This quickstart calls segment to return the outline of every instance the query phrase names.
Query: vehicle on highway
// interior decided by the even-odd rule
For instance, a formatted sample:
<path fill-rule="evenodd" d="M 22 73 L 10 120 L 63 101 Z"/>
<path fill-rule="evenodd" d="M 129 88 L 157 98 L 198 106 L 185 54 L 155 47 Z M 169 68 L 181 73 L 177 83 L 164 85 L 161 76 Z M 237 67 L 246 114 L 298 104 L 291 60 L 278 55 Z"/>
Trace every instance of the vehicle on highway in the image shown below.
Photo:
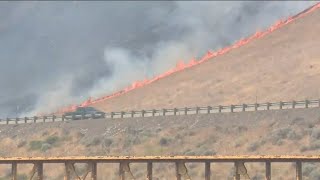
<path fill-rule="evenodd" d="M 92 107 L 77 107 L 77 109 L 76 110 L 72 112 L 68 112 L 64 113 L 65 120 L 66 119 L 74 120 L 89 119 L 94 119 L 101 118 L 105 117 L 105 112 L 100 111 Z"/>

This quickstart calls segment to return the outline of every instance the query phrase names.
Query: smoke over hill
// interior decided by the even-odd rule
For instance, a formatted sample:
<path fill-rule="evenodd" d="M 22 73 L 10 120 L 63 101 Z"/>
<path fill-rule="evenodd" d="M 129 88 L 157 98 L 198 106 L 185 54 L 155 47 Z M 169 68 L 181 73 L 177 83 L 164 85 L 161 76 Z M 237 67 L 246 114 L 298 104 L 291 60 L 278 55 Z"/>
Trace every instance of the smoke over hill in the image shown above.
<path fill-rule="evenodd" d="M 156 75 L 172 67 L 180 60 L 188 61 L 192 58 L 201 56 L 209 49 L 215 49 L 223 47 L 258 30 L 262 30 L 278 20 L 296 14 L 316 2 L 286 2 L 142 2 L 1 2 L 0 11 L 0 49 L 1 53 L 0 80 L 1 85 L 0 94 L 0 116 L 13 116 L 21 114 L 49 111 L 53 111 L 62 106 L 83 101 L 90 96 L 96 97 L 110 93 L 115 90 L 123 88 L 135 80 L 139 80 Z"/>

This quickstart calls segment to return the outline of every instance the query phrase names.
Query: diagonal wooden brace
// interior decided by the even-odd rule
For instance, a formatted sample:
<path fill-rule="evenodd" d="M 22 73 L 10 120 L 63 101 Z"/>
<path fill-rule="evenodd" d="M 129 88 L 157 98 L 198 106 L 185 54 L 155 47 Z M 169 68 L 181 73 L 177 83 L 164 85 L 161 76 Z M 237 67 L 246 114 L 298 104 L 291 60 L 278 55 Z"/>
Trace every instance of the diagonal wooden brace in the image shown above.
<path fill-rule="evenodd" d="M 28 179 L 32 180 L 35 174 L 37 173 L 37 180 L 43 180 L 43 164 L 41 163 L 34 163 L 33 167 L 30 174 L 30 178 Z"/>
<path fill-rule="evenodd" d="M 76 163 L 70 162 L 66 162 L 65 165 L 65 176 L 64 180 L 71 180 L 72 175 L 76 177 L 77 180 L 81 180 L 81 179 L 76 172 L 75 169 L 74 164 Z"/>
<path fill-rule="evenodd" d="M 91 163 L 87 163 L 87 170 L 85 174 L 83 175 L 82 180 L 86 180 L 87 177 L 90 172 L 91 174 L 91 180 L 96 180 L 97 178 L 97 164 L 93 162 L 89 162 Z"/>
<path fill-rule="evenodd" d="M 177 179 L 178 179 L 182 177 L 187 180 L 191 180 L 190 176 L 189 176 L 187 168 L 184 162 L 178 162 L 176 163 L 176 167 Z"/>
<path fill-rule="evenodd" d="M 247 170 L 244 164 L 244 162 L 235 162 L 235 178 L 236 180 L 240 179 L 240 175 L 244 177 L 246 179 L 250 179 L 250 177 L 247 172 Z"/>
<path fill-rule="evenodd" d="M 124 180 L 125 179 L 125 175 L 128 175 L 128 179 L 132 180 L 136 180 L 135 179 L 130 169 L 129 162 L 120 162 L 120 167 L 119 172 L 120 180 Z"/>

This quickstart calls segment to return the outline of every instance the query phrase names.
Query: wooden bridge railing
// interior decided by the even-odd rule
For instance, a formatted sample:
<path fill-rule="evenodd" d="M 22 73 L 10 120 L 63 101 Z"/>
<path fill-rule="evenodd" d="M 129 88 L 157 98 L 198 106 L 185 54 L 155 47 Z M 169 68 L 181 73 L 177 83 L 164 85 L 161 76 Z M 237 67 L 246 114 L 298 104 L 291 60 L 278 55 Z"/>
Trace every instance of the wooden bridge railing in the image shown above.
<path fill-rule="evenodd" d="M 272 163 L 277 162 L 292 162 L 296 164 L 296 168 L 295 175 L 297 180 L 302 180 L 302 165 L 306 162 L 320 162 L 320 156 L 285 156 L 281 155 L 277 156 L 262 156 L 257 155 L 255 156 L 144 156 L 140 157 L 130 156 L 114 156 L 72 157 L 51 157 L 47 158 L 39 157 L 26 158 L 20 157 L 0 158 L 0 164 L 11 164 L 12 168 L 11 174 L 12 180 L 17 180 L 17 164 L 27 163 L 34 165 L 29 178 L 37 177 L 38 180 L 43 180 L 43 163 L 63 163 L 65 166 L 64 179 L 69 180 L 73 177 L 84 180 L 89 177 L 92 180 L 97 180 L 98 176 L 97 171 L 97 163 L 119 163 L 119 178 L 122 180 L 126 179 L 126 175 L 130 176 L 130 179 L 135 179 L 130 169 L 130 164 L 135 163 L 143 163 L 147 164 L 147 171 L 146 176 L 148 180 L 152 180 L 153 176 L 152 167 L 153 163 L 174 163 L 176 168 L 176 179 L 180 180 L 184 178 L 190 179 L 189 173 L 185 163 L 203 163 L 205 168 L 205 180 L 210 180 L 211 174 L 211 163 L 222 163 L 226 162 L 233 163 L 235 168 L 233 173 L 235 180 L 240 180 L 241 177 L 250 177 L 251 172 L 247 171 L 245 164 L 255 162 L 260 162 L 265 163 L 265 180 L 271 180 L 272 175 L 271 168 Z M 87 163 L 88 167 L 83 177 L 79 177 L 76 173 L 74 163 Z"/>

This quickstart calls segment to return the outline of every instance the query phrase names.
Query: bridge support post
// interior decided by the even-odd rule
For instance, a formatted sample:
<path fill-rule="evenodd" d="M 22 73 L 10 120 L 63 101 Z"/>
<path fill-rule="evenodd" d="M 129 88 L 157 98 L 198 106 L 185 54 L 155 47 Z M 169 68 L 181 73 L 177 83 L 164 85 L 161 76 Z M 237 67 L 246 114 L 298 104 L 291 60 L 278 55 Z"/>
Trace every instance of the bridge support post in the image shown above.
<path fill-rule="evenodd" d="M 97 180 L 97 163 L 96 162 L 92 162 L 91 167 L 91 180 Z"/>
<path fill-rule="evenodd" d="M 37 180 L 43 180 L 43 163 L 37 163 L 35 164 L 37 169 L 37 173 L 38 177 L 37 175 Z"/>
<path fill-rule="evenodd" d="M 205 180 L 210 180 L 211 172 L 211 166 L 210 168 L 211 163 L 209 162 L 205 162 Z"/>
<path fill-rule="evenodd" d="M 238 162 L 235 162 L 234 166 L 235 170 L 234 171 L 234 180 L 240 180 L 240 176 Z"/>
<path fill-rule="evenodd" d="M 302 165 L 301 161 L 297 161 L 296 164 L 296 180 L 302 180 Z"/>
<path fill-rule="evenodd" d="M 17 163 L 15 162 L 13 162 L 12 165 L 11 180 L 17 180 Z"/>
<path fill-rule="evenodd" d="M 270 161 L 267 161 L 266 164 L 266 175 L 265 179 L 267 180 L 271 180 L 271 165 Z"/>
<path fill-rule="evenodd" d="M 181 174 L 179 172 L 179 162 L 176 162 L 176 169 L 175 167 L 176 171 L 176 180 L 181 180 Z"/>
<path fill-rule="evenodd" d="M 152 178 L 152 162 L 148 162 L 147 165 L 147 180 L 152 180 L 153 176 Z"/>

